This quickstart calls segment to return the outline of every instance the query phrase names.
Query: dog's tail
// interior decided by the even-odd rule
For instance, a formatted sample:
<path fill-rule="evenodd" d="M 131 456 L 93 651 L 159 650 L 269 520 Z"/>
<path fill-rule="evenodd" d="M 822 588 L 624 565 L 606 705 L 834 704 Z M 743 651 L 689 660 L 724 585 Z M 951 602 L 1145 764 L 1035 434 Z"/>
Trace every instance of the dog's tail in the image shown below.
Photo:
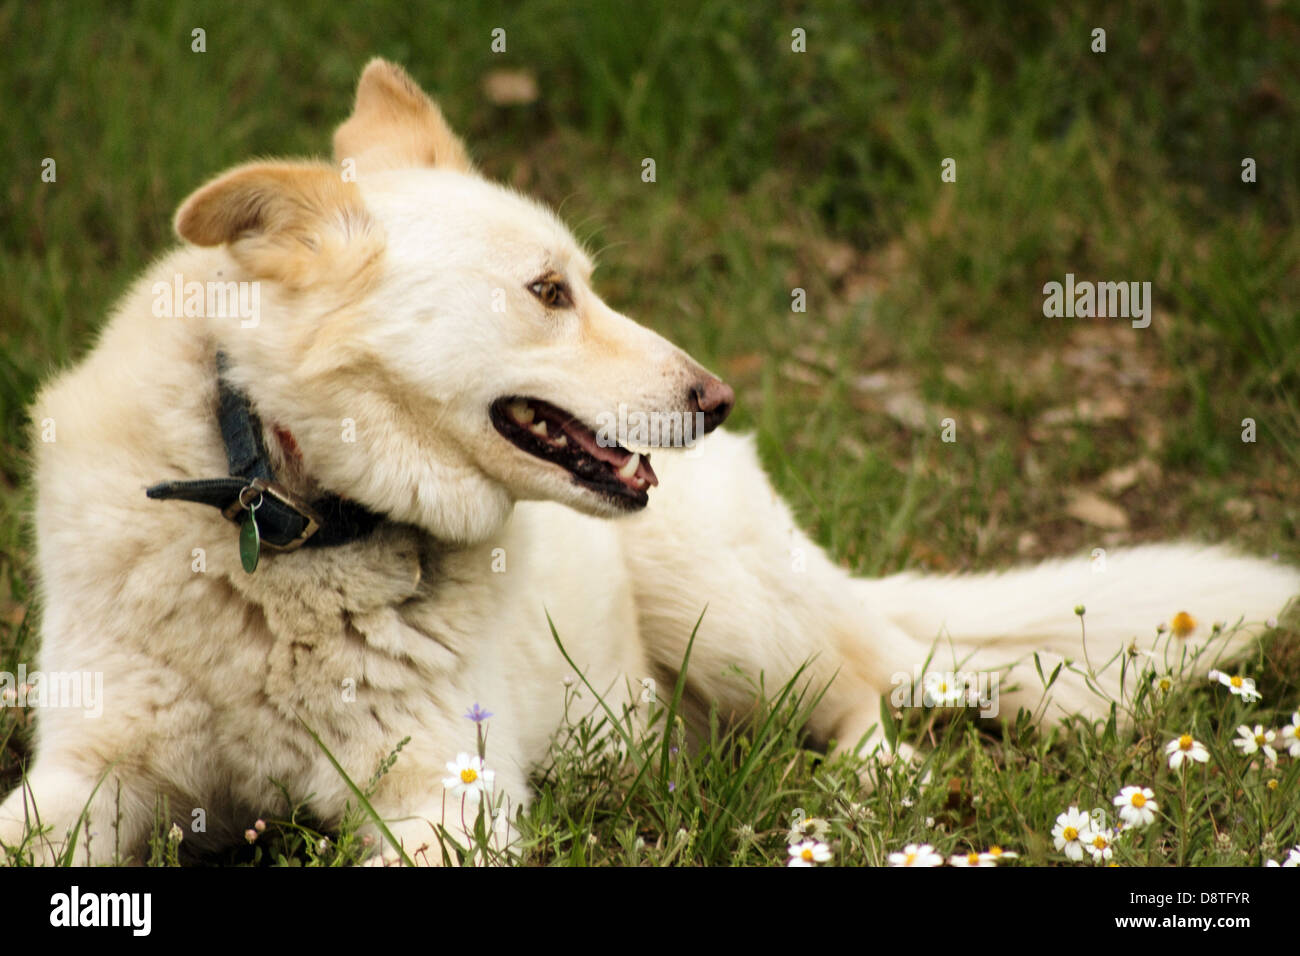
<path fill-rule="evenodd" d="M 1300 570 L 1269 560 L 1245 557 L 1221 547 L 1166 543 L 1110 552 L 1094 551 L 1091 558 L 1057 560 L 1003 573 L 948 576 L 904 574 L 858 583 L 866 603 L 933 655 L 928 670 L 1001 671 L 1001 703 L 1033 707 L 1044 691 L 1032 656 L 1039 651 L 1039 664 L 1048 675 L 1063 660 L 1071 661 L 1051 690 L 1052 712 L 1101 715 L 1119 694 L 1121 677 L 1120 655 L 1132 655 L 1128 681 L 1150 661 L 1156 670 L 1203 674 L 1238 657 L 1300 591 Z M 1081 672 L 1092 671 L 1093 690 Z"/>

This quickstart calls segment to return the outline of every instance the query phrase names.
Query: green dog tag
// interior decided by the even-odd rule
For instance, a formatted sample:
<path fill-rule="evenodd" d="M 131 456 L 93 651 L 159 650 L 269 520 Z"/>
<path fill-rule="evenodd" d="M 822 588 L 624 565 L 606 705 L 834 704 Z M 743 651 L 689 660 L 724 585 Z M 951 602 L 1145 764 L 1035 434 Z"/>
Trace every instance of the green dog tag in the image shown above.
<path fill-rule="evenodd" d="M 260 555 L 260 535 L 255 516 L 255 509 L 249 509 L 242 523 L 239 538 L 239 547 L 242 566 L 246 573 L 252 574 L 257 568 Z"/>

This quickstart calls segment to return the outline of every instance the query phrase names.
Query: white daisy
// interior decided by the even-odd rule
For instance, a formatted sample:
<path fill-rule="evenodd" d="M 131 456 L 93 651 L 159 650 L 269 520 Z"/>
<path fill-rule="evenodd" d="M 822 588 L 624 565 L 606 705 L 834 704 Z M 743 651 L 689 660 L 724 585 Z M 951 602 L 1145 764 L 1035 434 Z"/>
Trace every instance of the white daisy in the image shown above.
<path fill-rule="evenodd" d="M 930 844 L 908 844 L 901 852 L 891 853 L 888 857 L 888 864 L 893 867 L 934 867 L 941 866 L 944 862 L 944 858 L 936 852 Z"/>
<path fill-rule="evenodd" d="M 1292 714 L 1291 723 L 1282 727 L 1279 732 L 1281 737 L 1281 746 L 1286 748 L 1291 757 L 1300 757 L 1300 710 Z"/>
<path fill-rule="evenodd" d="M 807 817 L 793 822 L 787 836 L 787 842 L 791 845 L 810 840 L 822 842 L 829 833 L 830 825 L 828 821 L 822 818 L 814 817 Z"/>
<path fill-rule="evenodd" d="M 1075 806 L 1071 806 L 1067 811 L 1059 815 L 1052 833 L 1056 849 L 1065 853 L 1068 858 L 1075 861 L 1082 860 L 1085 843 L 1090 839 L 1092 831 L 1092 822 L 1089 816 L 1081 811 Z"/>
<path fill-rule="evenodd" d="M 1245 702 L 1257 702 L 1262 699 L 1256 688 L 1254 680 L 1238 675 L 1230 675 L 1220 672 L 1213 672 L 1220 683 L 1229 688 L 1232 694 L 1242 697 Z"/>
<path fill-rule="evenodd" d="M 832 853 L 828 845 L 822 842 L 814 840 L 808 840 L 788 846 L 789 859 L 787 865 L 793 867 L 811 867 L 818 863 L 828 862 L 832 857 Z"/>
<path fill-rule="evenodd" d="M 1166 744 L 1165 751 L 1169 758 L 1169 765 L 1171 769 L 1178 769 L 1185 760 L 1206 763 L 1209 757 L 1208 751 L 1201 742 L 1197 741 L 1189 734 L 1184 734 Z"/>
<path fill-rule="evenodd" d="M 1154 799 L 1154 792 L 1149 788 L 1133 786 L 1123 788 L 1113 801 L 1114 805 L 1120 808 L 1119 812 L 1120 818 L 1134 828 L 1146 827 L 1155 820 L 1155 812 L 1160 808 Z"/>
<path fill-rule="evenodd" d="M 932 706 L 950 706 L 962 701 L 966 692 L 965 686 L 953 674 L 926 673 L 924 680 L 924 691 L 926 702 Z"/>
<path fill-rule="evenodd" d="M 1095 864 L 1100 864 L 1110 861 L 1113 855 L 1114 832 L 1109 830 L 1097 830 L 1092 833 L 1091 838 L 1085 845 Z"/>
<path fill-rule="evenodd" d="M 1155 677 L 1152 681 L 1152 688 L 1157 692 L 1163 694 L 1169 693 L 1173 687 L 1173 680 L 1171 675 L 1164 675 Z"/>
<path fill-rule="evenodd" d="M 1155 660 L 1158 656 L 1151 651 L 1139 648 L 1136 638 L 1133 638 L 1125 650 L 1130 658 L 1145 657 Z"/>
<path fill-rule="evenodd" d="M 992 867 L 996 865 L 996 860 L 986 854 L 982 854 L 972 851 L 966 854 L 961 854 L 953 855 L 949 861 L 952 866 L 957 867 Z"/>
<path fill-rule="evenodd" d="M 1275 763 L 1277 758 L 1276 750 L 1271 746 L 1276 736 L 1276 732 L 1271 729 L 1266 731 L 1262 726 L 1257 724 L 1252 730 L 1248 725 L 1242 725 L 1237 728 L 1239 737 L 1233 741 L 1233 745 L 1239 748 L 1244 756 L 1248 756 L 1262 751 L 1265 757 L 1269 763 Z"/>
<path fill-rule="evenodd" d="M 1266 860 L 1264 865 L 1266 868 L 1293 867 L 1300 867 L 1300 846 L 1299 846 L 1288 851 L 1288 855 L 1284 861 L 1280 863 L 1274 860 Z"/>
<path fill-rule="evenodd" d="M 446 763 L 447 771 L 453 775 L 443 779 L 444 788 L 452 798 L 468 797 L 471 801 L 477 801 L 483 794 L 491 789 L 495 772 L 484 768 L 481 757 L 460 752 L 455 762 Z"/>
<path fill-rule="evenodd" d="M 996 863 L 1000 862 L 1004 859 L 1013 859 L 1018 857 L 1017 853 L 1010 851 L 1003 850 L 1002 846 L 992 845 L 987 852 L 980 855 Z"/>

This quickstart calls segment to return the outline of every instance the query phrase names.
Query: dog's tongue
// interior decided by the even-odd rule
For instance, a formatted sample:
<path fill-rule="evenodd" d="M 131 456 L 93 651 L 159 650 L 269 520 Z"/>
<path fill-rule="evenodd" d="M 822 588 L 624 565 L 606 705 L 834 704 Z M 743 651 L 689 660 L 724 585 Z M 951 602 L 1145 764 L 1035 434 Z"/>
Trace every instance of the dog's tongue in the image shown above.
<path fill-rule="evenodd" d="M 562 426 L 565 434 L 574 441 L 590 456 L 611 465 L 620 481 L 633 490 L 641 490 L 645 485 L 658 486 L 658 480 L 650 464 L 649 454 L 641 455 L 628 451 L 618 446 L 604 446 L 599 443 L 595 435 L 574 419 Z M 633 458 L 637 459 L 635 465 L 630 462 Z M 640 478 L 640 485 L 633 479 Z"/>

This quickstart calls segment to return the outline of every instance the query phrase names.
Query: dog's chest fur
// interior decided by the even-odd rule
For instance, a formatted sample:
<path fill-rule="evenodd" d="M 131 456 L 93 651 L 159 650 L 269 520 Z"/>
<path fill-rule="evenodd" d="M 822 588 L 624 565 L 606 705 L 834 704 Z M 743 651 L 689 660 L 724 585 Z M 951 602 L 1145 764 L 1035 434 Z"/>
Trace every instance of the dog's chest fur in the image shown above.
<path fill-rule="evenodd" d="M 573 659 L 598 681 L 613 673 L 643 673 L 631 593 L 610 526 L 549 506 L 522 506 L 502 534 L 476 547 L 451 549 L 411 526 L 384 523 L 369 538 L 346 545 L 271 556 L 251 576 L 239 568 L 230 524 L 214 524 L 206 573 L 158 585 L 183 595 L 149 633 L 123 637 L 134 646 L 133 666 L 148 660 L 157 672 L 146 682 L 156 690 L 128 703 L 154 734 L 140 739 L 130 758 L 142 771 L 171 786 L 174 811 L 202 805 L 212 818 L 235 819 L 278 811 L 284 802 L 279 784 L 328 822 L 337 818 L 351 796 L 345 782 L 302 728 L 308 726 L 361 786 L 403 738 L 412 737 L 403 754 L 426 748 L 437 766 L 474 747 L 474 726 L 463 715 L 474 702 L 524 727 L 516 739 L 496 735 L 490 745 L 492 763 L 522 779 L 541 758 L 563 712 L 568 668 L 555 647 L 545 615 L 550 611 Z M 573 548 L 557 551 L 554 537 L 537 535 L 538 510 L 567 525 Z M 574 591 L 572 581 L 588 580 L 599 572 L 602 586 L 589 598 Z M 428 779 L 403 781 L 400 757 L 391 786 L 428 788 Z M 168 555 L 158 566 L 177 569 L 179 556 Z M 221 647 L 210 644 L 218 633 L 226 634 Z M 193 761 L 177 772 L 181 755 Z"/>

